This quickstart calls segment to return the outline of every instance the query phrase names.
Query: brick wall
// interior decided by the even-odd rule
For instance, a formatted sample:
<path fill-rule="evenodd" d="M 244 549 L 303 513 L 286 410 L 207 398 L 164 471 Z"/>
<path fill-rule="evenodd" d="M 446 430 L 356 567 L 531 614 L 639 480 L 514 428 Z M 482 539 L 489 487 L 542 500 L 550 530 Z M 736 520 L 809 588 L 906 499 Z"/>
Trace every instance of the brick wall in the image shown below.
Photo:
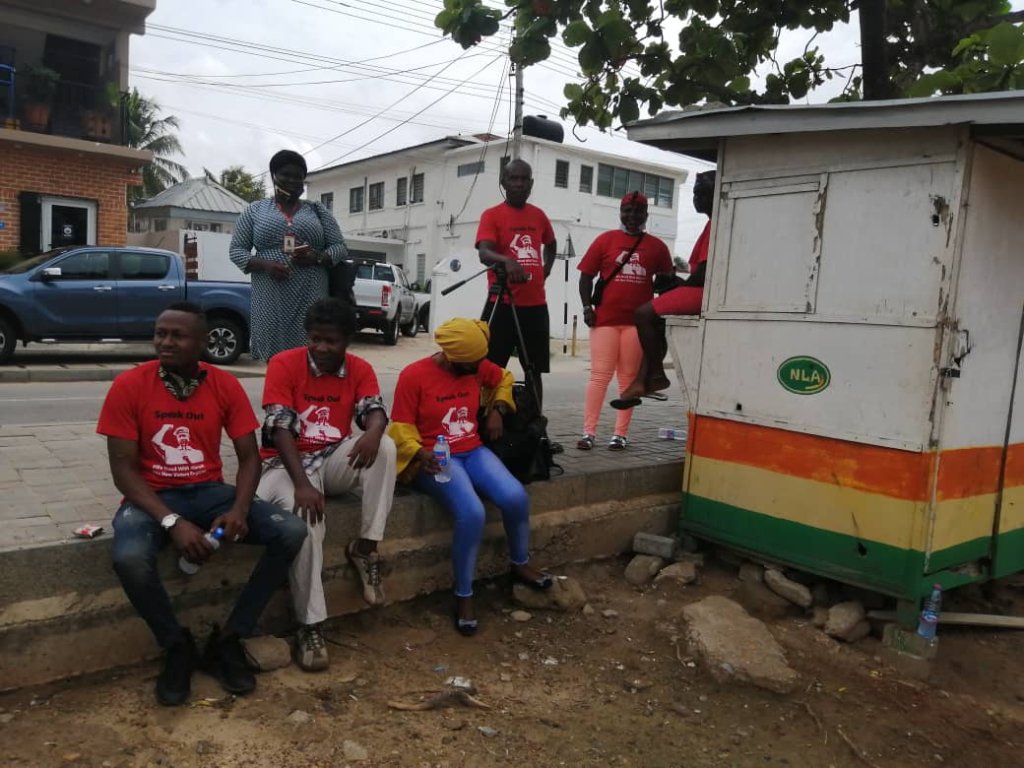
<path fill-rule="evenodd" d="M 22 145 L 4 141 L 0 145 L 0 201 L 6 209 L 0 213 L 0 220 L 6 224 L 0 231 L 0 251 L 16 250 L 20 242 L 20 210 L 18 194 L 23 190 L 49 195 L 88 199 L 97 202 L 97 245 L 125 245 L 127 230 L 126 186 L 140 183 L 140 175 L 132 173 L 130 165 L 124 161 L 98 155 L 85 155 L 74 152 Z"/>

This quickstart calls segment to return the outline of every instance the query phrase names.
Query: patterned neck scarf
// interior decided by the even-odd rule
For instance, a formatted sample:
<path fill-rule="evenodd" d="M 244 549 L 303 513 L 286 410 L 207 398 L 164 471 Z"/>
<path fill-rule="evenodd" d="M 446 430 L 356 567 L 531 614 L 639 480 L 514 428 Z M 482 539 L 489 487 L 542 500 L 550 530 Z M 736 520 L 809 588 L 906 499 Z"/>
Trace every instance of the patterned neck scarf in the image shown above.
<path fill-rule="evenodd" d="M 206 378 L 208 372 L 200 367 L 195 378 L 185 377 L 168 370 L 161 365 L 158 370 L 159 376 L 170 394 L 180 401 L 185 401 L 191 396 Z"/>

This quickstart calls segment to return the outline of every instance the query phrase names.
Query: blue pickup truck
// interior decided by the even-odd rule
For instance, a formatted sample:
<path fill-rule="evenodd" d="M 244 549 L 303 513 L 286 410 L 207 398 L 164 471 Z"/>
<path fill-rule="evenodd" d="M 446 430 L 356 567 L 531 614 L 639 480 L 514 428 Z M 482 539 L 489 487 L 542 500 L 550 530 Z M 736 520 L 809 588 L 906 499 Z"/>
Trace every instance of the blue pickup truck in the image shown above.
<path fill-rule="evenodd" d="M 182 257 L 173 252 L 148 248 L 83 246 L 50 251 L 17 264 L 0 273 L 0 365 L 10 363 L 18 342 L 125 342 L 151 340 L 155 319 L 169 303 L 188 300 L 202 306 L 209 319 L 209 344 L 204 358 L 209 362 L 229 365 L 248 349 L 252 287 L 247 283 L 187 281 Z"/>

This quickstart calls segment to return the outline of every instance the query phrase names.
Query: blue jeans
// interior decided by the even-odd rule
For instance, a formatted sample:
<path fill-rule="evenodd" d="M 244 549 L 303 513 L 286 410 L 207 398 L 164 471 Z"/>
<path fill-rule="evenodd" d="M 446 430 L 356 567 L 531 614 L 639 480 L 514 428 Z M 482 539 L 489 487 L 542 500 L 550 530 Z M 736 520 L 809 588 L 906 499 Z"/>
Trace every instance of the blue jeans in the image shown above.
<path fill-rule="evenodd" d="M 175 617 L 170 599 L 160 580 L 157 565 L 158 554 L 170 541 L 168 533 L 149 514 L 125 501 L 114 517 L 113 567 L 131 603 L 149 626 L 161 647 L 169 648 L 182 639 L 182 629 Z M 255 630 L 258 619 L 275 591 L 287 582 L 289 566 L 301 547 L 307 534 L 307 524 L 296 515 L 285 513 L 275 505 L 256 499 L 251 504 L 247 522 L 249 531 L 242 543 L 266 546 L 264 551 L 226 624 L 227 629 L 243 637 L 250 636 Z M 209 482 L 181 486 L 156 492 L 175 514 L 207 531 L 215 519 L 229 510 L 235 501 L 235 487 L 220 482 Z"/>
<path fill-rule="evenodd" d="M 481 496 L 495 503 L 501 511 L 512 563 L 518 565 L 526 564 L 529 559 L 529 497 L 524 487 L 509 471 L 497 456 L 486 447 L 480 447 L 468 452 L 453 455 L 450 467 L 451 479 L 449 483 L 437 483 L 433 476 L 421 471 L 413 481 L 413 487 L 429 495 L 443 505 L 455 518 L 452 554 L 456 597 L 472 597 L 472 584 L 478 552 L 485 524 L 485 511 Z"/>

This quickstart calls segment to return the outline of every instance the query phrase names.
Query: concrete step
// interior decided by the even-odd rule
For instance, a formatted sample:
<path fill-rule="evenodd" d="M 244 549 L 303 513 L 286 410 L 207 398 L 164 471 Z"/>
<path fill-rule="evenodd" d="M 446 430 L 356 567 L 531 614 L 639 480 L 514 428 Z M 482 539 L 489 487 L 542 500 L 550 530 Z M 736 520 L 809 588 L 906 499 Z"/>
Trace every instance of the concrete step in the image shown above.
<path fill-rule="evenodd" d="M 60 544 L 0 553 L 0 690 L 43 683 L 138 662 L 160 654 L 148 630 L 127 601 L 110 566 L 110 537 L 69 546 Z M 667 535 L 675 530 L 683 462 L 674 461 L 560 477 L 530 485 L 533 563 L 545 568 L 629 551 L 633 535 L 640 530 Z M 403 490 L 396 497 L 381 550 L 390 565 L 384 584 L 389 603 L 450 588 L 451 517 L 428 497 Z M 195 577 L 182 576 L 170 549 L 162 557 L 161 572 L 182 623 L 202 632 L 208 623 L 223 621 L 258 557 L 259 548 L 225 546 Z M 357 577 L 345 560 L 345 545 L 359 533 L 359 498 L 345 497 L 330 500 L 324 576 L 329 614 L 335 616 L 365 609 Z M 481 579 L 502 574 L 508 569 L 507 549 L 498 511 L 490 507 L 477 573 Z M 290 600 L 282 589 L 263 615 L 263 630 L 282 633 L 290 628 Z"/>

